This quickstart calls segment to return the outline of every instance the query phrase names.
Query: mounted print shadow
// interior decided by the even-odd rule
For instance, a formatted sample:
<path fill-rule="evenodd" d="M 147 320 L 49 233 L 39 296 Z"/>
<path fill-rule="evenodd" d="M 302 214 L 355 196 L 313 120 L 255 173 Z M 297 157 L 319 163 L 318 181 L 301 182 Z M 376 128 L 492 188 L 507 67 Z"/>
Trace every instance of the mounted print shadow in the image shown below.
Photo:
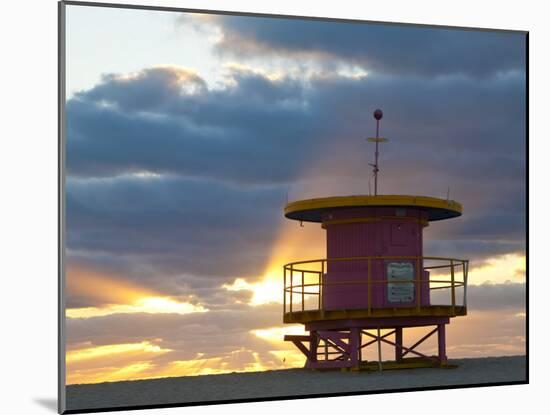
<path fill-rule="evenodd" d="M 494 385 L 527 383 L 526 328 L 527 113 L 526 32 L 338 20 L 64 2 L 60 3 L 61 268 L 60 359 L 60 411 L 66 413 Z"/>

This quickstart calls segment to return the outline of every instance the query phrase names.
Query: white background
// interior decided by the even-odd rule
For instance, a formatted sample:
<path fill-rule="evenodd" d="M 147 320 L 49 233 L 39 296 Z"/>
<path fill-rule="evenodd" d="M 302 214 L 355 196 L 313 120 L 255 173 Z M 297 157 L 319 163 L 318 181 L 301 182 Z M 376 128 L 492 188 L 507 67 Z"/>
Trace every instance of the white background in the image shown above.
<path fill-rule="evenodd" d="M 52 414 L 56 405 L 57 331 L 56 317 L 57 301 L 57 5 L 55 0 L 12 1 L 3 3 L 0 12 L 0 143 L 0 190 L 0 303 L 1 307 L 0 356 L 0 413 Z M 327 413 L 336 411 L 441 414 L 459 414 L 489 411 L 493 414 L 525 413 L 539 403 L 538 413 L 544 412 L 550 369 L 546 355 L 548 344 L 548 297 L 550 276 L 545 266 L 548 204 L 548 118 L 549 36 L 548 13 L 543 2 L 462 0 L 458 1 L 390 0 L 373 2 L 344 0 L 333 2 L 284 0 L 257 2 L 241 0 L 143 1 L 139 4 L 373 20 L 530 30 L 530 226 L 530 367 L 531 385 L 423 392 L 196 407 L 132 412 L 143 414 L 194 414 L 278 412 L 313 412 Z"/>

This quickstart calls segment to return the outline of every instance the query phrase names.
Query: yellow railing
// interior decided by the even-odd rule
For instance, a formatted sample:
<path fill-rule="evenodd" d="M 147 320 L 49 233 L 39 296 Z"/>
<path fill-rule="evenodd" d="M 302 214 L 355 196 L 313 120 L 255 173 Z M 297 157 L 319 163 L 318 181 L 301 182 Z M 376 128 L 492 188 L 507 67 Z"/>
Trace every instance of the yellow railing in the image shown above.
<path fill-rule="evenodd" d="M 284 265 L 284 293 L 283 308 L 285 314 L 301 311 L 323 310 L 324 294 L 328 286 L 358 286 L 367 287 L 366 309 L 371 313 L 373 287 L 382 285 L 387 290 L 387 284 L 414 284 L 415 299 L 414 304 L 419 310 L 423 303 L 421 284 L 428 284 L 429 292 L 436 290 L 450 290 L 450 299 L 443 304 L 434 304 L 434 301 L 441 301 L 441 295 L 430 295 L 430 305 L 434 306 L 443 305 L 450 306 L 453 315 L 455 307 L 467 307 L 467 292 L 468 260 L 451 258 L 410 256 L 374 256 L 370 257 L 360 257 L 321 259 L 294 262 Z M 373 264 L 384 264 L 384 261 L 402 261 L 414 264 L 415 275 L 414 279 L 393 280 L 389 281 L 383 275 L 374 275 Z M 366 270 L 364 264 L 359 272 L 365 272 L 366 278 L 350 281 L 340 281 L 327 283 L 323 277 L 329 270 L 330 265 L 336 263 L 351 263 L 356 264 L 366 263 Z M 419 270 L 430 271 L 430 277 L 425 280 Z M 462 301 L 457 303 L 457 291 L 462 292 Z"/>

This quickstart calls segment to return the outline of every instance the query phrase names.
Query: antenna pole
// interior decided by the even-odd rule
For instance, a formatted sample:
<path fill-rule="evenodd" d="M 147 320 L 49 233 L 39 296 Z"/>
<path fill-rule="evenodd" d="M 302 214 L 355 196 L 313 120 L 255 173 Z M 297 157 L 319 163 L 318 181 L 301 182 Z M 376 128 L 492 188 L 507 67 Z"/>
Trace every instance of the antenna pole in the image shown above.
<path fill-rule="evenodd" d="M 376 138 L 368 138 L 367 141 L 374 142 L 376 143 L 375 148 L 375 163 L 369 165 L 373 166 L 374 180 L 374 195 L 376 196 L 378 193 L 378 182 L 379 162 L 379 143 L 387 141 L 388 140 L 379 136 L 380 121 L 383 116 L 382 110 L 378 109 L 375 110 L 373 115 L 376 120 Z"/>
<path fill-rule="evenodd" d="M 378 164 L 379 148 L 379 121 L 380 121 L 377 117 L 376 122 L 376 140 L 375 159 L 375 163 L 373 171 L 374 171 L 374 194 L 376 197 L 377 193 L 377 179 L 379 168 Z"/>

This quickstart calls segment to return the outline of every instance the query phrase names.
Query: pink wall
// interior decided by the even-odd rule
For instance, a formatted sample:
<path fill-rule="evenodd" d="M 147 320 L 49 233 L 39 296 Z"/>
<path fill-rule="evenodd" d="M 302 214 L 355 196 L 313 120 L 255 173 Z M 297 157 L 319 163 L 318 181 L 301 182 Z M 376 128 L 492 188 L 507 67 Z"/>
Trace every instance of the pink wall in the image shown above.
<path fill-rule="evenodd" d="M 323 225 L 327 232 L 327 259 L 371 256 L 422 256 L 422 231 L 427 217 L 422 211 L 415 209 L 393 208 L 354 208 L 336 210 L 326 213 L 323 217 Z M 323 295 L 325 309 L 343 309 L 366 308 L 368 304 L 367 277 L 367 261 L 351 261 L 333 262 L 329 261 L 324 279 L 325 284 L 346 281 L 355 281 L 365 284 L 326 286 Z M 387 262 L 411 262 L 416 276 L 416 262 L 412 260 L 396 260 L 373 260 L 371 279 L 384 281 L 383 283 L 373 284 L 372 298 L 372 307 L 409 307 L 415 304 L 414 299 L 410 302 L 406 301 L 390 301 L 386 284 Z M 427 281 L 421 283 L 421 296 L 423 305 L 429 305 L 428 273 L 424 272 L 422 278 Z M 367 221 L 363 222 L 339 223 L 355 219 Z"/>

